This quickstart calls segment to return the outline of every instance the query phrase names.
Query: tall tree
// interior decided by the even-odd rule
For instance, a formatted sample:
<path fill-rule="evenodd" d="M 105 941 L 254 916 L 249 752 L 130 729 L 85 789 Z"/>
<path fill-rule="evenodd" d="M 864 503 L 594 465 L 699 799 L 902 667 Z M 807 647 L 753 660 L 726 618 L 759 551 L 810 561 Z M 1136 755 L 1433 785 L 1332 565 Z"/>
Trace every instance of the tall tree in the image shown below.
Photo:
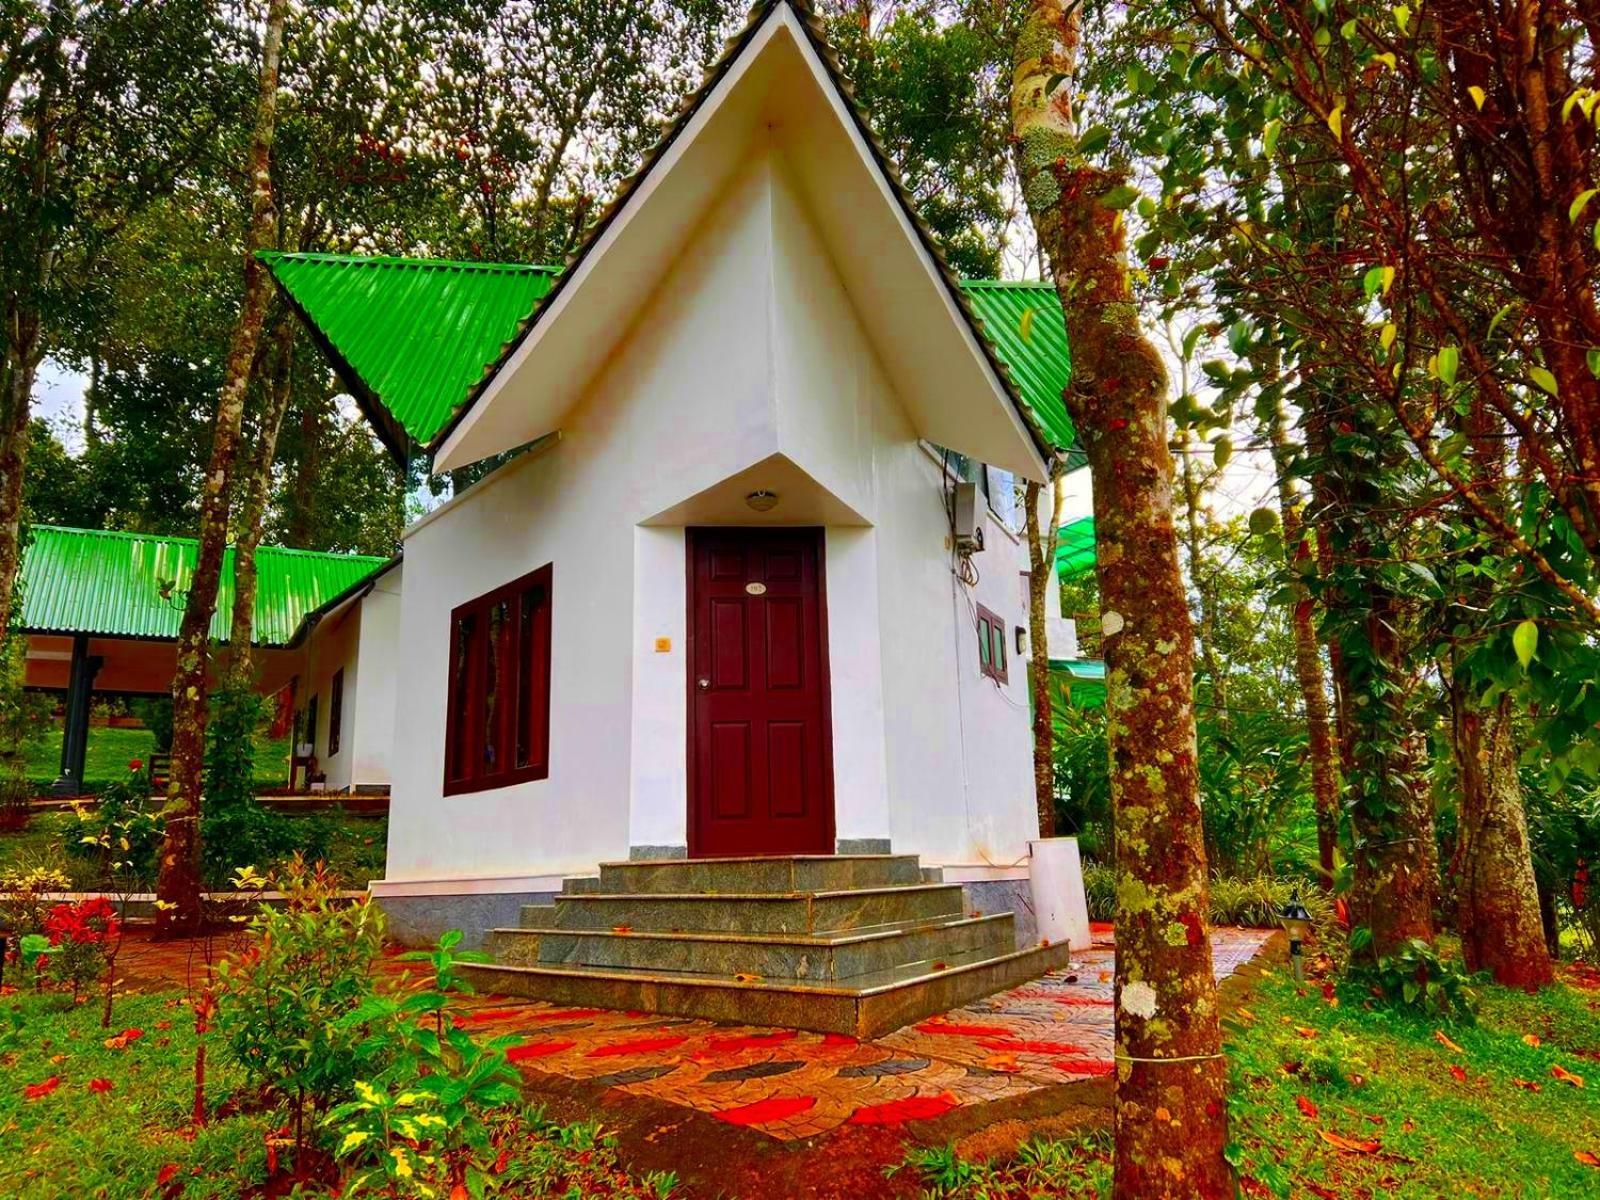
<path fill-rule="evenodd" d="M 1092 470 L 1108 693 L 1107 704 L 1117 868 L 1115 1195 L 1119 1200 L 1232 1196 L 1235 1182 L 1226 1157 L 1225 1075 L 1207 918 L 1207 872 L 1199 804 L 1193 691 L 1193 632 L 1179 566 L 1172 505 L 1173 467 L 1168 443 L 1167 374 L 1161 354 L 1142 331 L 1130 280 L 1122 209 L 1133 199 L 1124 171 L 1096 165 L 1074 117 L 1082 50 L 1081 8 L 1068 0 L 1034 0 L 1016 45 L 1012 92 L 1013 120 L 1022 190 L 1064 307 L 1075 368 L 1065 396 Z"/>
<path fill-rule="evenodd" d="M 250 225 L 243 262 L 244 296 L 224 369 L 213 426 L 210 461 L 202 488 L 199 543 L 179 635 L 173 695 L 172 769 L 158 882 L 159 926 L 166 931 L 191 931 L 201 920 L 200 816 L 209 682 L 210 636 L 229 531 L 229 516 L 247 391 L 252 380 L 257 348 L 271 298 L 271 281 L 257 252 L 273 247 L 278 229 L 271 175 L 280 61 L 288 6 L 287 0 L 269 0 L 263 31 L 258 101 L 250 151 Z"/>
<path fill-rule="evenodd" d="M 0 144 L 8 165 L 0 180 L 0 362 L 0 628 L 8 627 L 20 563 L 19 534 L 33 392 L 40 363 L 96 292 L 98 262 L 106 239 L 152 198 L 167 194 L 179 172 L 207 148 L 226 95 L 221 28 L 209 0 L 182 0 L 158 6 L 64 0 L 7 4 L 0 26 Z"/>

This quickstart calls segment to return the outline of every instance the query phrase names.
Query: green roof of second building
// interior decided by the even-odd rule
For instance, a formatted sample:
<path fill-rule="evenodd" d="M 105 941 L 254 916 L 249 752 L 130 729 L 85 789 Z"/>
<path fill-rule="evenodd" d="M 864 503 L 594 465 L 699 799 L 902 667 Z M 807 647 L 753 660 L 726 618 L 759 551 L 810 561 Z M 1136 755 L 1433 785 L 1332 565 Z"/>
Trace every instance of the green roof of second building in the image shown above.
<path fill-rule="evenodd" d="M 411 441 L 425 446 L 446 426 L 527 321 L 560 272 L 554 267 L 363 256 L 271 253 L 262 257 L 392 452 L 404 459 Z M 1072 446 L 1074 436 L 1062 396 L 1070 371 L 1064 318 L 1052 284 L 974 280 L 960 286 L 1045 438 L 1062 449 Z"/>
<path fill-rule="evenodd" d="M 193 538 L 34 525 L 23 562 L 21 627 L 30 632 L 164 639 L 177 638 L 198 548 Z M 370 578 L 392 560 L 380 557 L 262 546 L 258 549 L 254 641 L 262 646 L 281 646 L 292 642 L 306 617 Z M 216 614 L 210 631 L 213 638 L 225 639 L 229 632 L 234 586 L 233 549 L 226 550 Z"/>

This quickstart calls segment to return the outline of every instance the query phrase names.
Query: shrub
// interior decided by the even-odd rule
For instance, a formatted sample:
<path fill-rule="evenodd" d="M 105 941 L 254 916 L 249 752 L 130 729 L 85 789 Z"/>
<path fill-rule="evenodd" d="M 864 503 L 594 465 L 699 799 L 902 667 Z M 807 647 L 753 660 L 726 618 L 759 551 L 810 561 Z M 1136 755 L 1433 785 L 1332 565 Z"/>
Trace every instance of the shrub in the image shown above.
<path fill-rule="evenodd" d="M 74 903 L 57 903 L 45 918 L 43 931 L 50 944 L 49 961 L 52 976 L 69 986 L 75 1000 L 81 995 L 86 985 L 105 974 L 110 960 L 111 947 L 120 935 L 120 925 L 115 908 L 103 897 L 93 897 Z"/>
<path fill-rule="evenodd" d="M 262 906 L 248 925 L 253 938 L 247 950 L 220 963 L 217 972 L 218 1024 L 231 1054 L 251 1082 L 288 1107 L 296 1138 L 297 1164 L 301 1161 L 306 1106 L 318 1114 L 348 1098 L 361 1066 L 357 1058 L 366 1032 L 343 1019 L 372 996 L 372 968 L 381 948 L 384 928 L 381 911 L 364 897 L 351 902 L 338 895 L 338 880 L 321 866 L 311 869 L 296 855 L 277 882 L 284 896 L 283 907 Z"/>
<path fill-rule="evenodd" d="M 1474 987 L 1481 977 L 1467 972 L 1458 960 L 1442 958 L 1435 947 L 1420 939 L 1411 939 L 1397 951 L 1378 960 L 1377 964 L 1356 967 L 1353 980 L 1367 985 L 1371 992 L 1392 1006 L 1411 1009 L 1433 1018 L 1443 1018 L 1468 1024 L 1475 1023 L 1479 997 Z M 1363 927 L 1354 931 L 1351 940 L 1352 953 L 1358 953 L 1370 944 L 1370 931 Z"/>
<path fill-rule="evenodd" d="M 1320 934 L 1331 929 L 1335 918 L 1332 904 L 1324 892 L 1301 879 L 1267 876 L 1240 878 L 1218 875 L 1211 878 L 1209 919 L 1213 925 L 1233 925 L 1258 928 L 1276 928 L 1281 924 L 1279 914 L 1296 893 L 1312 915 L 1314 927 Z M 1114 868 L 1096 863 L 1085 864 L 1084 879 L 1089 915 L 1093 920 L 1110 921 L 1115 919 L 1116 897 L 1116 874 Z"/>
<path fill-rule="evenodd" d="M 62 870 L 47 862 L 21 863 L 0 873 L 0 929 L 18 937 L 42 933 L 52 903 L 48 894 L 71 891 L 71 880 Z"/>
<path fill-rule="evenodd" d="M 142 760 L 130 760 L 127 773 L 107 786 L 92 809 L 74 808 L 79 823 L 78 836 L 67 840 L 68 854 L 93 862 L 99 885 L 110 888 L 121 882 L 131 885 L 154 883 L 157 857 L 165 825 L 151 803 Z"/>

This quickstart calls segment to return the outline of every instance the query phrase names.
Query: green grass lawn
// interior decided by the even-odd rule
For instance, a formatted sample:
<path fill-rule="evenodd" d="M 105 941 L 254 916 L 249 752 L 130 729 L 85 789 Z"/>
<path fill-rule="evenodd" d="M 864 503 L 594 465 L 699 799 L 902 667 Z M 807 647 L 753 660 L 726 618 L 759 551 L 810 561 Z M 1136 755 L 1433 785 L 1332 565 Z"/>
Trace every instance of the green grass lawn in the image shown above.
<path fill-rule="evenodd" d="M 1232 1134 L 1247 1196 L 1436 1200 L 1440 1197 L 1570 1198 L 1600 1196 L 1600 991 L 1560 984 L 1535 996 L 1488 986 L 1477 1025 L 1450 1025 L 1406 1012 L 1369 1006 L 1357 988 L 1343 985 L 1329 997 L 1318 987 L 1298 989 L 1280 974 L 1267 977 L 1229 1021 Z M 1072 1142 L 1031 1142 L 1011 1161 L 993 1164 L 965 1162 L 944 1147 L 927 1147 L 913 1152 L 902 1167 L 933 1195 L 960 1199 L 1109 1196 L 1110 1148 L 1106 1135 L 1092 1135 Z"/>
<path fill-rule="evenodd" d="M 90 727 L 85 764 L 85 786 L 91 793 L 100 790 L 105 784 L 126 774 L 131 760 L 147 760 L 155 747 L 153 734 L 147 729 L 94 725 Z M 29 743 L 27 750 L 27 772 L 30 780 L 43 792 L 60 774 L 62 726 L 58 720 L 41 737 Z M 282 787 L 287 779 L 288 739 L 257 738 L 254 776 L 258 784 L 267 787 Z"/>
<path fill-rule="evenodd" d="M 0 1000 L 0 1195 L 18 1200 L 59 1200 L 63 1197 L 143 1198 L 232 1200 L 243 1195 L 286 1195 L 286 1190 L 260 1191 L 268 1176 L 268 1142 L 282 1118 L 242 1090 L 243 1079 L 219 1038 L 208 1039 L 205 1124 L 192 1124 L 196 1035 L 186 997 L 177 991 L 120 998 L 111 1028 L 100 1028 L 98 1001 L 75 1007 L 62 994 L 22 992 Z M 625 1200 L 667 1196 L 670 1179 L 632 1180 L 618 1167 L 612 1145 L 595 1124 L 561 1127 L 541 1124 L 517 1149 L 531 1186 L 522 1196 L 616 1197 Z M 294 1195 L 329 1196 L 331 1191 L 310 1186 Z M 140 1036 L 106 1042 L 132 1029 Z"/>
<path fill-rule="evenodd" d="M 282 815 L 281 820 L 294 823 L 301 835 L 295 839 L 303 847 L 325 844 L 327 861 L 347 887 L 360 889 L 371 879 L 382 878 L 385 870 L 387 818 L 353 816 L 334 809 L 300 815 Z M 0 835 L 0 874 L 15 866 L 48 863 L 66 872 L 76 888 L 91 889 L 97 885 L 91 861 L 68 853 L 68 841 L 79 837 L 77 816 L 71 812 L 37 812 L 24 832 Z"/>

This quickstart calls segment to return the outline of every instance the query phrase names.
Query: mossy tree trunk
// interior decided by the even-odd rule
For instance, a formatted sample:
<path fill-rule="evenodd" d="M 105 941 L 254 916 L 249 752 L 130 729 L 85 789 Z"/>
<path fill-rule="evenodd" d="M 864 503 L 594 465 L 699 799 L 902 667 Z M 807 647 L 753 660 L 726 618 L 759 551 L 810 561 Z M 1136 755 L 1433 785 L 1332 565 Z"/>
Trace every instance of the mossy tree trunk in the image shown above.
<path fill-rule="evenodd" d="M 1455 862 L 1458 919 L 1465 962 L 1469 969 L 1490 971 L 1501 985 L 1535 989 L 1553 982 L 1553 965 L 1546 945 L 1531 857 L 1514 734 L 1514 719 L 1509 695 L 1490 706 L 1479 706 L 1464 695 L 1458 684 L 1455 720 L 1456 747 L 1460 776 L 1461 806 Z"/>
<path fill-rule="evenodd" d="M 210 629 L 215 612 L 229 528 L 232 484 L 240 448 L 244 408 L 271 293 L 271 281 L 256 253 L 275 244 L 277 221 L 270 170 L 282 45 L 288 0 L 270 0 L 265 27 L 256 115 L 250 153 L 251 217 L 244 255 L 244 295 L 226 361 L 214 421 L 212 449 L 202 489 L 198 551 L 180 629 L 174 679 L 172 764 L 158 881 L 158 929 L 165 934 L 186 933 L 198 927 L 201 917 L 200 815 L 209 683 Z"/>
<path fill-rule="evenodd" d="M 1108 692 L 1106 704 L 1117 870 L 1115 1197 L 1119 1200 L 1203 1200 L 1234 1195 L 1234 1178 L 1226 1159 L 1225 1079 L 1207 915 L 1207 873 L 1199 802 L 1193 698 L 1193 630 L 1178 561 L 1173 512 L 1173 471 L 1166 414 L 1168 379 L 1161 355 L 1141 329 L 1128 272 L 1122 215 L 1115 205 L 1124 176 L 1089 163 L 1080 153 L 1071 103 L 1080 52 L 1080 7 L 1060 0 L 1035 0 L 1017 41 L 1012 91 L 1013 126 L 1023 191 L 1065 311 L 1075 370 L 1065 398 L 1091 465 Z"/>
<path fill-rule="evenodd" d="M 230 626 L 229 686 L 235 688 L 248 686 L 252 683 L 254 614 L 258 585 L 256 554 L 263 536 L 278 438 L 292 392 L 295 318 L 286 312 L 273 337 L 274 372 L 257 428 L 256 441 L 245 476 L 240 480 L 241 501 L 235 550 L 235 583 Z"/>

